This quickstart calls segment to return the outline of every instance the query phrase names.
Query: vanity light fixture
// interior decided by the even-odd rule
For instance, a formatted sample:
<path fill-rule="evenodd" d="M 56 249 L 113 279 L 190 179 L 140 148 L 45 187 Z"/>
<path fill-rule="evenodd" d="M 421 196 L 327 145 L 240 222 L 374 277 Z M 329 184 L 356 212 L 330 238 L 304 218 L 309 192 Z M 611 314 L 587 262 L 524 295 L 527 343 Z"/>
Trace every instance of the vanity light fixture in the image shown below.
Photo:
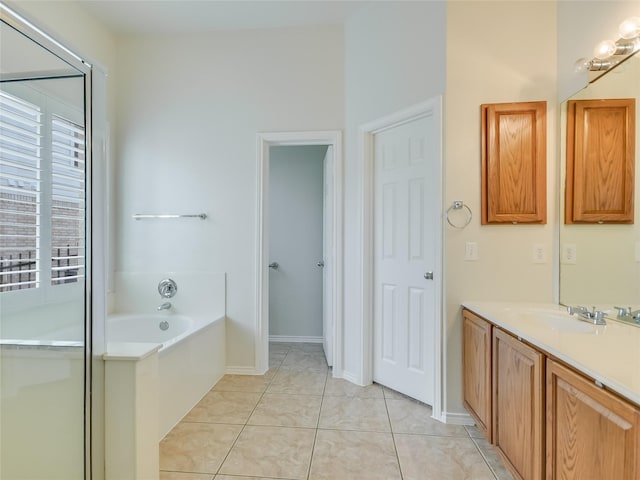
<path fill-rule="evenodd" d="M 615 66 L 627 57 L 640 50 L 640 17 L 630 17 L 622 22 L 619 27 L 618 32 L 620 37 L 617 41 L 609 40 L 604 40 L 596 45 L 593 52 L 594 58 L 590 60 L 586 58 L 580 58 L 575 64 L 575 68 L 577 73 L 590 72 L 596 72 L 596 77 Z"/>

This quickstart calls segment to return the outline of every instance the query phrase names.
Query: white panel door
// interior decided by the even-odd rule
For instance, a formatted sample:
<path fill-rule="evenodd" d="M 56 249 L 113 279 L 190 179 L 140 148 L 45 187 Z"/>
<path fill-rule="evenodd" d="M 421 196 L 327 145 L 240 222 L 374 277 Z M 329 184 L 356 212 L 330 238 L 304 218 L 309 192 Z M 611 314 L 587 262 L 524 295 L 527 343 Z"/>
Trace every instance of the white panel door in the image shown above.
<path fill-rule="evenodd" d="M 433 406 L 435 367 L 434 350 L 435 346 L 436 294 L 436 282 L 440 282 L 438 262 L 436 258 L 437 236 L 440 231 L 438 224 L 437 199 L 440 194 L 439 151 L 440 120 L 431 115 L 374 134 L 374 213 L 374 330 L 373 379 L 377 382 Z"/>
<path fill-rule="evenodd" d="M 334 246 L 333 217 L 333 147 L 329 146 L 325 155 L 323 166 L 324 170 L 323 213 L 323 261 L 324 265 L 323 272 L 323 345 L 326 358 L 328 365 L 332 367 L 333 361 L 333 326 L 334 322 L 333 307 L 333 266 L 334 262 L 333 255 Z"/>

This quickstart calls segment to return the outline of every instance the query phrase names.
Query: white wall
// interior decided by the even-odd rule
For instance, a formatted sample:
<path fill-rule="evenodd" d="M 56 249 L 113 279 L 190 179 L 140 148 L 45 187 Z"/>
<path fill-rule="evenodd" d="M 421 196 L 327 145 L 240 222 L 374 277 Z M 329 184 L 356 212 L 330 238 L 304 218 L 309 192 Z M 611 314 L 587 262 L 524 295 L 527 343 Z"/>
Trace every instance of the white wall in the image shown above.
<path fill-rule="evenodd" d="M 185 35 L 155 35 L 121 38 L 118 47 L 118 69 L 124 73 L 118 84 L 117 216 L 118 244 L 117 268 L 124 271 L 207 270 L 227 272 L 227 365 L 232 368 L 254 368 L 256 257 L 256 133 L 268 131 L 334 130 L 343 128 L 343 37 L 341 28 L 319 28 L 258 30 Z M 208 213 L 208 220 L 134 221 L 130 216 L 135 213 L 175 213 Z"/>
<path fill-rule="evenodd" d="M 322 337 L 323 331 L 322 317 L 323 311 L 323 281 L 322 269 L 315 265 L 323 257 L 323 161 L 328 146 L 272 146 L 269 152 L 269 262 L 277 261 L 280 269 L 269 271 L 269 334 L 279 336 Z"/>
<path fill-rule="evenodd" d="M 344 277 L 344 339 L 343 352 L 345 377 L 358 382 L 363 380 L 362 346 L 361 271 L 362 230 L 361 225 L 362 166 L 358 153 L 358 126 L 444 93 L 445 85 L 445 2 L 394 2 L 375 4 L 350 18 L 345 27 L 345 113 L 346 125 L 345 148 Z"/>

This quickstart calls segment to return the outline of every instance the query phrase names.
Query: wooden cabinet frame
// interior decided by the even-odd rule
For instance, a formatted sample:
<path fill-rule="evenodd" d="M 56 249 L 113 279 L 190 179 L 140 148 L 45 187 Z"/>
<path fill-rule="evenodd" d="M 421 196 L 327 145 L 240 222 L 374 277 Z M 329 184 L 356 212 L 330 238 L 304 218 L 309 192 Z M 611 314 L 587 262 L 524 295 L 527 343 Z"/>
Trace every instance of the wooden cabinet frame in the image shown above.
<path fill-rule="evenodd" d="M 634 222 L 635 128 L 635 98 L 620 99 L 571 100 L 567 105 L 567 130 L 565 204 L 565 223 L 616 223 L 629 224 Z"/>
<path fill-rule="evenodd" d="M 482 224 L 507 224 L 525 223 L 546 224 L 546 114 L 547 106 L 546 101 L 533 102 L 486 104 L 482 104 L 482 143 L 481 147 L 482 161 L 482 210 Z"/>

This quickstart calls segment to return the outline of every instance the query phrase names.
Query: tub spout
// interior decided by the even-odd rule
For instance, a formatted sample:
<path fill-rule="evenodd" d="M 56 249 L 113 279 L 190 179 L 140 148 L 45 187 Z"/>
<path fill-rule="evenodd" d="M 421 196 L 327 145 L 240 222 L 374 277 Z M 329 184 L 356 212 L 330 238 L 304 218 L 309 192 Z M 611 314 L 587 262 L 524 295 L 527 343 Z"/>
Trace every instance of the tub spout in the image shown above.
<path fill-rule="evenodd" d="M 172 304 L 169 302 L 165 302 L 157 307 L 157 310 L 160 311 L 164 310 L 168 310 L 172 308 Z"/>

